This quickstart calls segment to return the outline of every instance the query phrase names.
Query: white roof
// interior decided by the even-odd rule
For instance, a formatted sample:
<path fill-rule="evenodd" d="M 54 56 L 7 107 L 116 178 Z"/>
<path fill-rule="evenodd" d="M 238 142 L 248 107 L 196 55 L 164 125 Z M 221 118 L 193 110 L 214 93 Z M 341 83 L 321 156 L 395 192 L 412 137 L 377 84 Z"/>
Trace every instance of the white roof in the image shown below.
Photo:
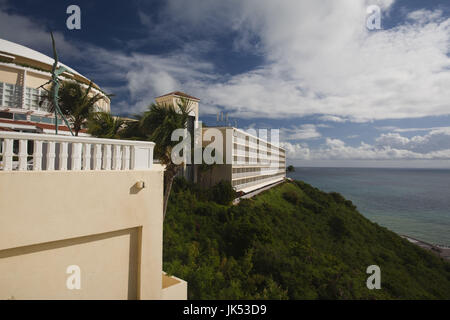
<path fill-rule="evenodd" d="M 50 65 L 53 65 L 54 59 L 47 56 L 39 52 L 21 45 L 2 39 L 0 39 L 0 51 L 17 56 L 19 56 L 36 61 Z M 71 72 L 80 76 L 86 78 L 73 69 L 61 63 L 58 64 L 65 67 Z"/>

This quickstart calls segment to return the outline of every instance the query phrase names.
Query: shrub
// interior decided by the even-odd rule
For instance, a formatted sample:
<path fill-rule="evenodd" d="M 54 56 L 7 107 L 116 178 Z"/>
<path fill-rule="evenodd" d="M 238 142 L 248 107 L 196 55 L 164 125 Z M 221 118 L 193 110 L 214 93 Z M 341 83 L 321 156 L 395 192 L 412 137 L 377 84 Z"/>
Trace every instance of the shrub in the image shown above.
<path fill-rule="evenodd" d="M 230 204 L 236 197 L 236 192 L 229 181 L 225 181 L 223 180 L 211 188 L 209 192 L 210 197 L 209 195 L 210 200 L 215 202 L 219 204 L 226 205 Z"/>
<path fill-rule="evenodd" d="M 333 236 L 338 239 L 342 239 L 343 237 L 348 235 L 349 233 L 342 219 L 336 216 L 333 216 L 329 221 L 329 225 Z"/>
<path fill-rule="evenodd" d="M 298 193 L 297 193 L 293 191 L 287 191 L 282 194 L 282 195 L 285 200 L 293 204 L 294 205 L 298 205 L 296 204 L 300 203 L 300 199 Z"/>
<path fill-rule="evenodd" d="M 341 204 L 345 203 L 346 199 L 339 193 L 335 192 L 330 192 L 329 195 L 333 198 L 336 203 Z"/>

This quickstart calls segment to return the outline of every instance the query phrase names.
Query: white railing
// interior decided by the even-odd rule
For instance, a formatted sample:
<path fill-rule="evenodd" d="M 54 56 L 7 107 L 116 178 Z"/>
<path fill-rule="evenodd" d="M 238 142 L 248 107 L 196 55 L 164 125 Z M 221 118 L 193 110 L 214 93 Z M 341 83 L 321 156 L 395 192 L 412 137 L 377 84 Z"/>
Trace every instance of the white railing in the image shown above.
<path fill-rule="evenodd" d="M 0 132 L 0 171 L 28 171 L 39 171 L 44 170 L 51 171 L 58 170 L 62 171 L 91 170 L 141 170 L 150 169 L 153 163 L 153 155 L 154 143 L 150 142 L 127 140 L 104 139 L 85 137 L 77 137 L 58 135 L 36 134 L 13 132 Z"/>
<path fill-rule="evenodd" d="M 258 177 L 268 175 L 274 175 L 280 173 L 284 173 L 286 169 L 277 167 L 278 168 L 262 168 L 258 171 L 245 172 L 239 173 L 232 173 L 232 180 L 240 179 L 243 178 Z"/>
<path fill-rule="evenodd" d="M 233 186 L 236 190 L 240 190 L 249 187 L 262 184 L 270 184 L 279 180 L 283 179 L 285 176 L 284 172 L 283 174 L 281 174 L 263 179 L 259 179 L 254 181 L 249 182 L 240 184 L 234 184 Z"/>

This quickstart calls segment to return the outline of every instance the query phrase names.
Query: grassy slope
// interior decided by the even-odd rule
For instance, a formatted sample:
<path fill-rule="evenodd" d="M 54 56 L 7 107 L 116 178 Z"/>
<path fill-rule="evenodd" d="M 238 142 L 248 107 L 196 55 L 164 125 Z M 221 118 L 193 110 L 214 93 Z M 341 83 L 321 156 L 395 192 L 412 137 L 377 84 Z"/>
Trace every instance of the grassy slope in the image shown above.
<path fill-rule="evenodd" d="M 199 200 L 199 196 L 186 189 L 177 189 L 171 198 L 164 228 L 164 269 L 168 272 L 187 280 L 189 284 L 189 298 L 194 299 L 358 299 L 389 299 L 450 298 L 450 264 L 404 240 L 394 233 L 371 222 L 358 213 L 353 204 L 337 194 L 326 194 L 300 181 L 280 185 L 238 205 L 229 207 L 206 201 Z M 368 290 L 366 286 L 366 267 L 374 264 L 381 268 L 381 290 Z"/>

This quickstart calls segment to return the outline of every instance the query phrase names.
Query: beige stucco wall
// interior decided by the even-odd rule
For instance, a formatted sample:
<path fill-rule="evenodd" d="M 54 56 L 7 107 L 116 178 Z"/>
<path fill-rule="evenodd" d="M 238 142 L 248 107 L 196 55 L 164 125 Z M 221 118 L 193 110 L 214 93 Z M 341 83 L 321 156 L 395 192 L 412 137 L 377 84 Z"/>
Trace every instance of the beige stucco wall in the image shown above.
<path fill-rule="evenodd" d="M 226 128 L 222 127 L 214 127 L 212 128 L 202 128 L 202 134 L 204 135 L 206 131 L 211 129 L 220 131 L 222 135 L 223 143 L 223 150 L 222 156 L 223 160 L 223 164 L 216 164 L 211 166 L 207 169 L 201 170 L 199 166 L 197 171 L 198 177 L 198 183 L 204 188 L 213 186 L 223 180 L 231 182 L 232 176 L 232 165 L 227 163 L 227 156 L 230 157 L 229 161 L 233 160 L 230 153 L 232 144 L 232 131 L 227 132 Z M 210 140 L 206 140 L 203 137 L 202 142 L 202 147 L 204 148 L 213 142 Z"/>
<path fill-rule="evenodd" d="M 10 84 L 15 84 L 18 82 L 19 78 L 20 71 L 16 69 L 0 65 L 0 82 L 2 82 Z"/>
<path fill-rule="evenodd" d="M 182 103 L 182 101 L 178 96 L 172 95 L 167 95 L 169 96 L 165 96 L 159 97 L 155 99 L 156 103 L 164 105 L 172 105 L 176 107 L 177 105 Z M 199 116 L 199 105 L 198 101 L 187 99 L 189 108 L 191 114 L 195 114 L 195 121 L 198 122 Z"/>
<path fill-rule="evenodd" d="M 31 72 L 27 72 L 26 77 L 26 87 L 35 88 L 37 88 L 46 83 L 51 79 L 50 75 L 48 76 L 47 76 L 40 74 Z M 48 88 L 51 86 L 49 85 L 46 87 Z"/>
<path fill-rule="evenodd" d="M 129 298 L 162 299 L 162 210 L 163 174 L 161 166 L 155 165 L 155 170 L 144 171 L 32 172 L 0 172 L 0 299 L 124 299 Z M 81 290 L 69 290 L 66 286 L 67 275 L 66 270 L 69 265 L 78 265 L 81 270 Z M 133 185 L 142 179 L 147 187 L 139 191 Z"/>
<path fill-rule="evenodd" d="M 22 85 L 22 80 L 24 72 L 24 68 L 19 66 L 9 65 L 8 66 L 0 65 L 0 82 L 17 85 Z M 27 70 L 25 78 L 25 88 L 33 88 L 37 89 L 42 85 L 48 82 L 51 78 L 51 74 L 49 73 L 38 72 Z M 102 96 L 105 98 L 97 102 L 97 105 L 107 112 L 110 112 L 110 100 L 107 96 Z M 83 83 L 87 86 L 90 83 L 85 79 L 82 81 L 74 76 L 74 78 Z M 92 90 L 90 96 L 101 92 Z M 45 88 L 49 89 L 51 84 L 48 84 Z M 97 89 L 98 87 L 93 83 L 93 88 Z M 65 81 L 69 81 L 65 78 L 61 78 Z"/>
<path fill-rule="evenodd" d="M 162 293 L 162 300 L 187 300 L 187 282 L 183 280 L 173 276 L 168 276 L 163 272 Z"/>

